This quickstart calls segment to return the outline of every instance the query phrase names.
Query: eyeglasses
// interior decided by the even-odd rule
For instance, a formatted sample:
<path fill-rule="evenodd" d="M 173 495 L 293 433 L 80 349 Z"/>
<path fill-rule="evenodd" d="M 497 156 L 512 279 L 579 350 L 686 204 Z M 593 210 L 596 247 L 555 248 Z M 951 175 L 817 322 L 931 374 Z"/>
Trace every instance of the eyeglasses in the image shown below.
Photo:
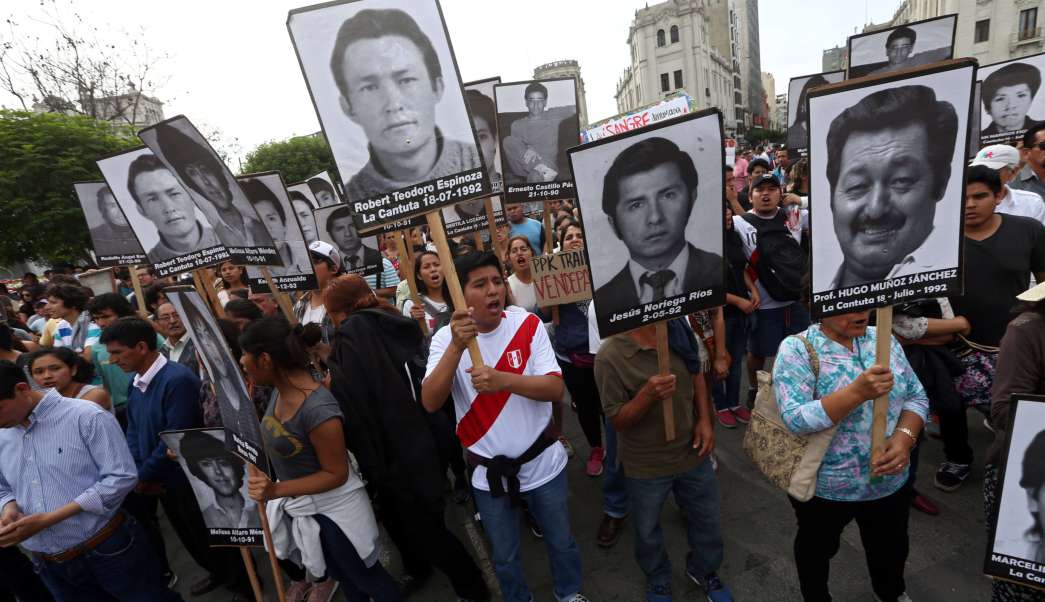
<path fill-rule="evenodd" d="M 159 322 L 164 323 L 173 321 L 178 318 L 177 317 L 177 316 L 172 315 L 169 315 L 165 316 L 159 316 L 155 319 Z"/>
<path fill-rule="evenodd" d="M 1045 140 L 1034 145 L 1033 146 L 1039 150 L 1045 151 Z"/>

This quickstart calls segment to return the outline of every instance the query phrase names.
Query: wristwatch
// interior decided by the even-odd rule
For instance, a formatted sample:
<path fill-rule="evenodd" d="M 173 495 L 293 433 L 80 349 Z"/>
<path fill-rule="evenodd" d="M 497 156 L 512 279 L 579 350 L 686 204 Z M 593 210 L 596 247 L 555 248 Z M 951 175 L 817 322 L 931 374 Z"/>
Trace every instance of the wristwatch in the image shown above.
<path fill-rule="evenodd" d="M 914 432 L 910 428 L 906 427 L 899 426 L 894 430 L 901 432 L 905 434 L 912 439 L 914 445 L 917 445 L 918 439 Z"/>

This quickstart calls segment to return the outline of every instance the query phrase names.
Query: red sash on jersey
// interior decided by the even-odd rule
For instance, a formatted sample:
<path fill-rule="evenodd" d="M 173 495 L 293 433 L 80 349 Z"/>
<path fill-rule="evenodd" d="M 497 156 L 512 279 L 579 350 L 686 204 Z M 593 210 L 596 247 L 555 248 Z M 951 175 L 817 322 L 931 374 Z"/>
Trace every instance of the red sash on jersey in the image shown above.
<path fill-rule="evenodd" d="M 482 438 L 492 426 L 508 401 L 511 393 L 506 390 L 494 393 L 478 394 L 472 402 L 468 411 L 460 420 L 456 431 L 459 439 L 464 447 L 470 447 Z M 531 354 L 531 343 L 536 330 L 542 326 L 536 315 L 529 314 L 507 345 L 494 368 L 499 371 L 517 374 L 522 374 Z"/>

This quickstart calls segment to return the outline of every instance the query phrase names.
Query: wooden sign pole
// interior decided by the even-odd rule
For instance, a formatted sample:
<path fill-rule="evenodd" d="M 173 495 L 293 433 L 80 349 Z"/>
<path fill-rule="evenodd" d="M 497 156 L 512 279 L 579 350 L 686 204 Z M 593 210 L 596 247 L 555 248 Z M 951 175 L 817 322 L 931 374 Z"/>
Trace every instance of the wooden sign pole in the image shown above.
<path fill-rule="evenodd" d="M 212 309 L 217 317 L 223 319 L 226 317 L 223 307 L 216 295 L 212 287 L 207 282 L 207 276 L 205 267 L 193 271 L 193 279 L 199 294 L 210 303 Z"/>
<path fill-rule="evenodd" d="M 551 227 L 551 218 L 547 200 L 543 205 L 543 216 L 545 232 L 544 252 L 547 256 L 553 253 L 553 245 Z M 558 326 L 560 323 L 559 308 L 557 305 L 551 307 L 552 319 L 553 325 Z"/>
<path fill-rule="evenodd" d="M 296 325 L 298 322 L 289 299 L 285 293 L 277 288 L 271 275 L 270 271 L 266 265 L 258 266 L 271 292 L 284 315 L 292 326 Z"/>
<path fill-rule="evenodd" d="M 480 251 L 484 251 L 485 247 L 482 240 L 481 233 L 477 231 L 473 233 L 473 238 L 476 250 Z"/>
<path fill-rule="evenodd" d="M 139 276 L 138 272 L 139 266 L 135 265 L 130 266 L 132 276 L 131 278 L 137 306 L 137 312 L 141 318 L 147 319 L 148 313 L 145 303 L 144 293 L 139 280 Z"/>
<path fill-rule="evenodd" d="M 486 198 L 484 202 L 485 210 L 487 218 L 488 228 L 491 238 L 491 245 L 499 259 L 503 262 L 505 257 L 505 250 L 499 238 L 499 232 L 497 226 L 492 202 L 492 198 Z"/>
<path fill-rule="evenodd" d="M 670 355 L 667 330 L 667 321 L 655 322 L 658 363 L 658 374 L 661 376 L 667 376 L 671 374 L 670 369 Z M 662 405 L 663 419 L 665 427 L 665 440 L 670 441 L 674 440 L 676 436 L 673 408 L 673 399 L 669 398 L 662 401 Z"/>
<path fill-rule="evenodd" d="M 412 249 L 408 249 L 408 244 L 401 231 L 395 231 L 393 235 L 397 243 L 399 262 L 402 269 L 403 275 L 407 282 L 412 302 L 415 307 L 423 308 L 418 292 L 417 285 L 414 276 L 414 261 Z M 418 322 L 424 336 L 428 336 L 429 332 L 425 319 L 421 318 Z"/>
<path fill-rule="evenodd" d="M 467 305 L 452 256 L 450 252 L 444 227 L 439 211 L 434 211 L 426 214 L 430 232 L 436 245 L 437 251 L 440 258 L 450 295 L 456 309 L 467 309 Z M 484 364 L 476 339 L 472 339 L 468 345 L 468 351 L 473 367 L 483 366 Z"/>
<path fill-rule="evenodd" d="M 265 507 L 265 502 L 256 502 L 259 512 L 271 568 L 276 586 L 278 598 L 279 602 L 286 602 L 286 597 L 280 568 L 272 542 L 272 537 L 271 530 Z M 250 476 L 256 476 L 261 472 L 253 465 L 248 463 L 247 465 Z"/>
<path fill-rule="evenodd" d="M 264 602 L 260 582 L 257 575 L 252 556 L 248 547 L 240 546 L 241 557 L 242 557 L 256 602 Z"/>
<path fill-rule="evenodd" d="M 890 368 L 893 310 L 891 306 L 876 309 L 876 363 L 887 368 Z M 872 461 L 884 451 L 886 437 L 885 436 L 889 403 L 889 394 L 887 393 L 873 400 L 873 417 L 871 437 L 872 451 L 871 455 Z"/>

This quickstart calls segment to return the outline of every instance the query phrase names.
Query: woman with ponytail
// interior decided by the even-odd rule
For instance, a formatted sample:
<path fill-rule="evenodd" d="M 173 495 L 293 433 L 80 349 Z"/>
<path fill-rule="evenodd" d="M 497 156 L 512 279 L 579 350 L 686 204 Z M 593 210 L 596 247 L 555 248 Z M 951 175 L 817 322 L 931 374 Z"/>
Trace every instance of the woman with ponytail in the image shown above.
<path fill-rule="evenodd" d="M 267 507 L 276 555 L 283 559 L 295 558 L 297 570 L 283 563 L 293 581 L 290 594 L 300 600 L 307 588 L 305 573 L 318 582 L 310 599 L 329 599 L 335 580 L 341 583 L 345 598 L 351 602 L 373 600 L 377 602 L 400 602 L 398 587 L 378 561 L 378 529 L 364 483 L 350 464 L 344 440 L 343 416 L 335 398 L 312 377 L 308 348 L 320 340 L 321 333 L 317 324 L 291 326 L 282 318 L 265 318 L 251 323 L 240 337 L 242 367 L 253 383 L 271 386 L 276 390 L 262 421 L 262 434 L 276 481 L 258 472 L 248 479 L 249 496 L 258 501 L 273 500 Z"/>

